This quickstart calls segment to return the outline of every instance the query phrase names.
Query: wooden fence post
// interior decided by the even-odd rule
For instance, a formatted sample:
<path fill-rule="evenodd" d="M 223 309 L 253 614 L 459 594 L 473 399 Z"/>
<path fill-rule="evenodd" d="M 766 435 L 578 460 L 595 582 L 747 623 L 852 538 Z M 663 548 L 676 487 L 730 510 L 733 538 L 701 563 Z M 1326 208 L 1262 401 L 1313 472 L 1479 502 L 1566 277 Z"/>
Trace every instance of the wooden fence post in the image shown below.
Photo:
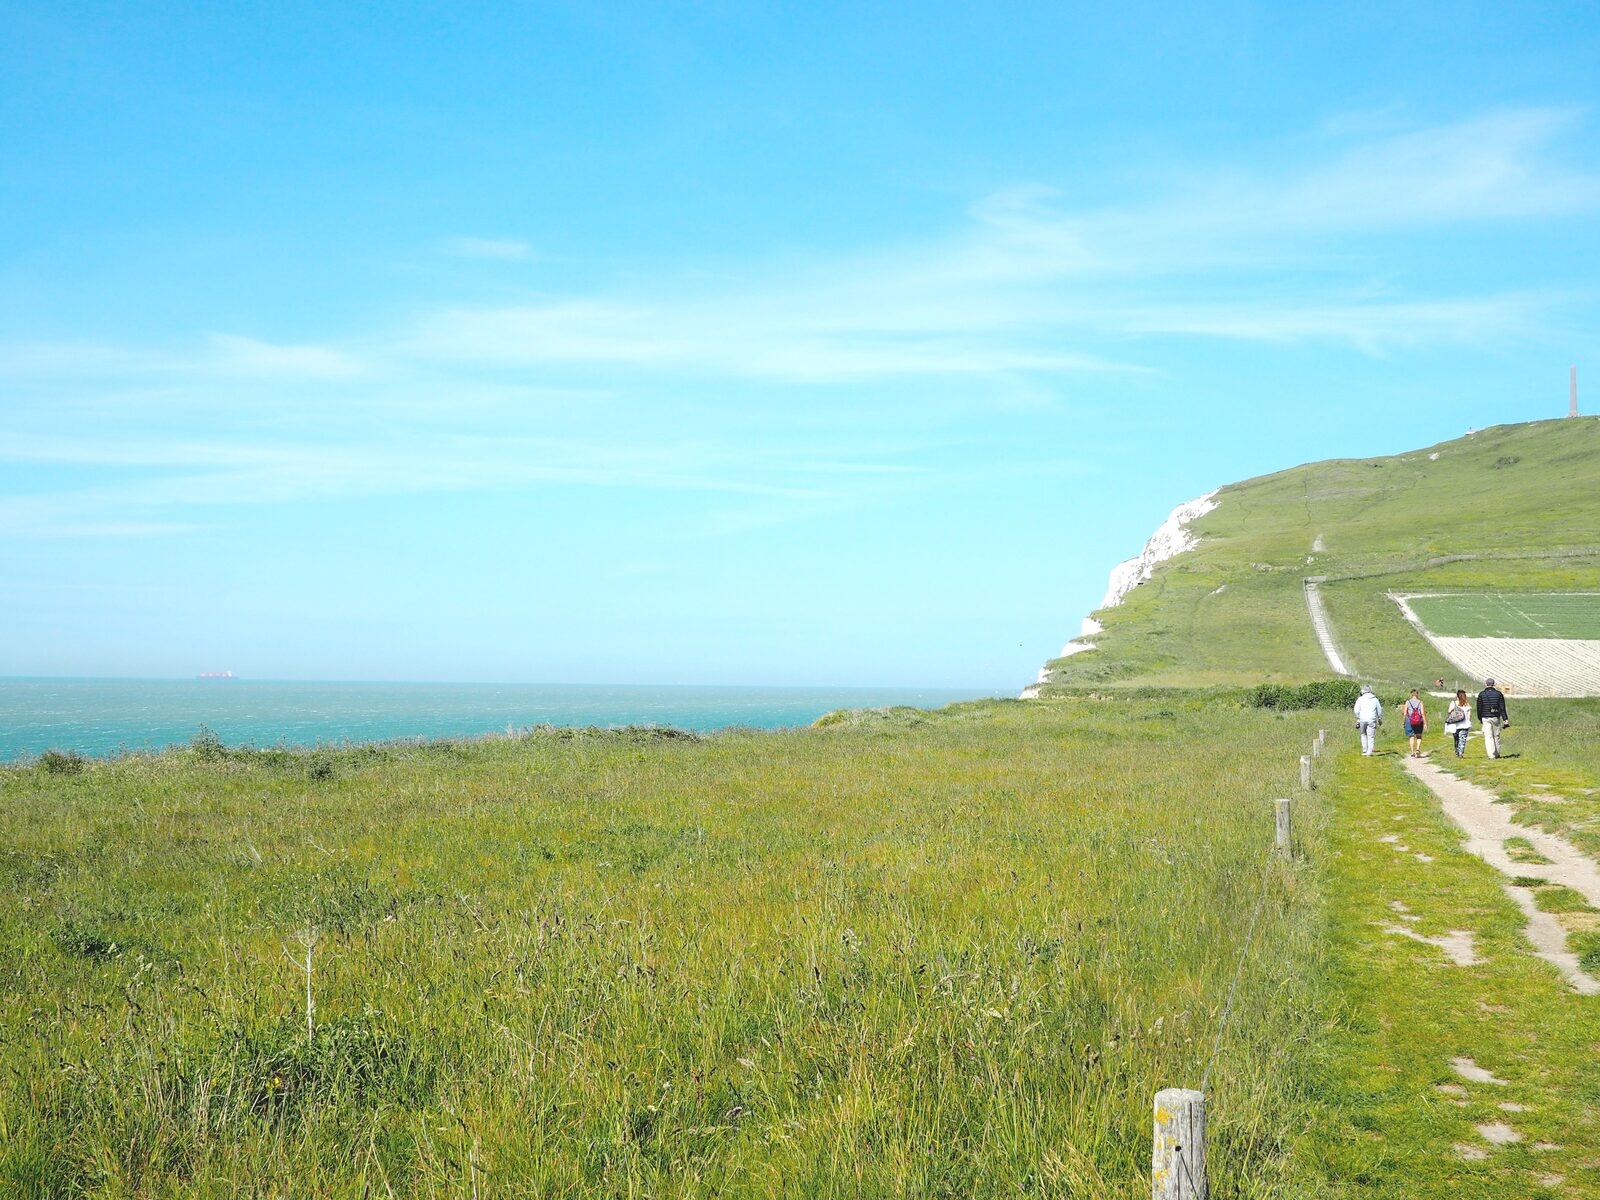
<path fill-rule="evenodd" d="M 1157 1092 L 1154 1102 L 1154 1136 L 1152 1162 L 1152 1200 L 1207 1200 L 1208 1190 L 1205 1162 L 1205 1094 L 1193 1089 L 1169 1088 Z"/>
<path fill-rule="evenodd" d="M 1318 740 L 1319 746 L 1325 748 L 1327 735 L 1327 730 L 1325 729 L 1319 729 L 1318 736 Z"/>
<path fill-rule="evenodd" d="M 1291 812 L 1291 800 L 1286 798 L 1275 799 L 1275 828 L 1277 853 L 1286 858 L 1292 857 Z"/>
<path fill-rule="evenodd" d="M 1312 772 L 1311 757 L 1303 754 L 1300 759 L 1300 775 L 1301 789 L 1309 791 L 1312 787 Z"/>

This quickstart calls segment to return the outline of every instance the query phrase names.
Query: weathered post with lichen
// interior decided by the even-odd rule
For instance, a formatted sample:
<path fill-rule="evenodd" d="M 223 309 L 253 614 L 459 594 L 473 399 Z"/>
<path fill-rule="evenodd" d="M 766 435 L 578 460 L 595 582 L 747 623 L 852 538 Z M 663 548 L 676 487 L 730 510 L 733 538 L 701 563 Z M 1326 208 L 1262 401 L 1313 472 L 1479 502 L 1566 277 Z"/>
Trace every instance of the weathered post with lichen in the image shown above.
<path fill-rule="evenodd" d="M 1312 787 L 1312 761 L 1310 755 L 1301 755 L 1300 760 L 1300 781 L 1302 790 L 1310 791 Z"/>
<path fill-rule="evenodd" d="M 1207 1200 L 1208 1190 L 1205 1162 L 1205 1101 L 1203 1091 L 1170 1087 L 1157 1092 L 1154 1102 L 1154 1135 L 1152 1161 L 1152 1200 Z"/>
<path fill-rule="evenodd" d="M 1275 799 L 1275 818 L 1276 850 L 1283 858 L 1292 857 L 1291 808 L 1291 800 L 1286 798 Z"/>

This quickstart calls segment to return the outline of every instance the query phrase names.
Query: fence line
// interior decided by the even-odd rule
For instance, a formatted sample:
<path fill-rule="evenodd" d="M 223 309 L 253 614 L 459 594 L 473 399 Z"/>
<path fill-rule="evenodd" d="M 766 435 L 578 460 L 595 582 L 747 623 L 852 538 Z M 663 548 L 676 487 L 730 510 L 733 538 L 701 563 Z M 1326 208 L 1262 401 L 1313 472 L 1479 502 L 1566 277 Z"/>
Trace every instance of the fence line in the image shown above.
<path fill-rule="evenodd" d="M 1211 1073 L 1219 1053 L 1241 979 L 1258 922 L 1266 900 L 1273 855 L 1271 849 L 1263 857 L 1260 883 L 1256 902 L 1220 1019 L 1212 1051 L 1203 1074 L 1199 1090 L 1204 1094 Z"/>
<path fill-rule="evenodd" d="M 1220 1053 L 1272 879 L 1275 857 L 1292 857 L 1290 800 L 1275 800 L 1275 838 L 1263 855 L 1257 896 L 1220 1017 L 1212 1047 L 1198 1089 L 1164 1088 L 1155 1095 L 1151 1177 L 1153 1200 L 1208 1200 L 1209 1182 L 1205 1161 L 1206 1100 L 1209 1080 Z M 1310 754 L 1299 757 L 1302 789 L 1309 791 L 1314 787 L 1313 769 L 1320 764 L 1327 731 L 1319 729 Z"/>

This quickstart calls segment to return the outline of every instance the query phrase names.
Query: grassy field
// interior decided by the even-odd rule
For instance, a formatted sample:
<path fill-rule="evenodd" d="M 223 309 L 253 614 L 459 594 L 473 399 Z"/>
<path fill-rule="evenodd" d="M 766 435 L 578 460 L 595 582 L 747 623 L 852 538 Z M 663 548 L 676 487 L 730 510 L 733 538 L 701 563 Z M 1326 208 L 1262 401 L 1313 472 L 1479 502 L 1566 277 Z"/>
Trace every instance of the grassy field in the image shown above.
<path fill-rule="evenodd" d="M 0 1193 L 9 1196 L 705 1195 L 1132 1196 L 1148 1193 L 1149 1109 L 1154 1089 L 1200 1080 L 1264 867 L 1272 794 L 1286 792 L 1316 717 L 1251 711 L 1209 696 L 1141 701 L 996 703 L 849 717 L 826 729 L 775 735 L 541 734 L 482 743 L 297 754 L 196 749 L 83 766 L 66 759 L 0 773 Z M 1268 901 L 1211 1084 L 1217 1197 L 1296 1195 L 1290 1147 L 1311 1118 L 1325 967 L 1319 868 L 1267 863 Z M 1307 816 L 1302 834 L 1316 864 L 1320 822 Z"/>
<path fill-rule="evenodd" d="M 1322 590 L 1341 650 L 1357 674 L 1386 685 L 1429 681 L 1452 670 L 1386 597 L 1389 592 L 1472 591 L 1496 592 L 1595 591 L 1600 558 L 1600 419 L 1585 418 L 1491 428 L 1431 448 L 1392 457 L 1315 463 L 1222 488 L 1216 509 L 1194 524 L 1200 547 L 1164 564 L 1121 605 L 1097 614 L 1104 626 L 1095 651 L 1052 662 L 1047 687 L 1199 686 L 1312 679 L 1328 669 L 1309 622 L 1303 584 L 1308 575 L 1328 579 Z M 1447 497 L 1464 493 L 1494 496 L 1493 505 L 1444 511 Z"/>
<path fill-rule="evenodd" d="M 1157 1087 L 1202 1079 L 1257 896 L 1266 898 L 1209 1086 L 1213 1196 L 1360 1200 L 1397 1197 L 1600 1196 L 1600 1131 L 1591 1120 L 1596 1001 L 1571 995 L 1522 945 L 1520 916 L 1424 793 L 1397 770 L 1392 729 L 1379 759 L 1360 759 L 1341 713 L 1243 708 L 1236 693 L 1174 693 L 845 715 L 821 729 L 780 734 L 542 733 L 488 742 L 295 753 L 196 748 L 102 763 L 57 759 L 0 775 L 0 1195 L 11 1196 L 1148 1196 L 1149 1106 Z M 1513 796 L 1520 820 L 1559 829 L 1595 850 L 1597 702 L 1522 705 L 1517 758 L 1461 765 Z M 1466 928 L 1486 961 L 1468 969 L 1383 928 L 1403 918 L 1424 937 Z M 1296 861 L 1268 859 L 1273 795 L 1296 795 Z M 1294 791 L 1295 761 L 1318 726 L 1332 735 L 1315 794 Z M 1600 962 L 1596 918 L 1549 889 L 1583 954 Z M 1510 1121 L 1524 1141 L 1483 1154 L 1477 1124 Z M 1470 1087 L 1451 1071 L 1466 1055 L 1508 1083 Z"/>
<path fill-rule="evenodd" d="M 1487 592 L 1471 594 L 1416 596 L 1407 602 L 1429 633 L 1442 637 L 1503 637 L 1533 639 L 1600 639 L 1600 593 L 1575 593 L 1513 594 Z"/>

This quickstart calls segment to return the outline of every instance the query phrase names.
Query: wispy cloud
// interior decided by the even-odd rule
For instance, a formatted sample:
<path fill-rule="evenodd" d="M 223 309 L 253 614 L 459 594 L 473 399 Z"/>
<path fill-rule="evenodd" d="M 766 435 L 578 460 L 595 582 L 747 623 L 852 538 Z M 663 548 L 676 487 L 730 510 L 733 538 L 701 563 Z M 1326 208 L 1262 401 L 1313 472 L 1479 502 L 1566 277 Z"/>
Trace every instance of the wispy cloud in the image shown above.
<path fill-rule="evenodd" d="M 318 345 L 291 345 L 275 344 L 244 336 L 215 333 L 209 336 L 210 355 L 194 362 L 191 369 L 214 371 L 221 374 L 263 377 L 342 379 L 361 374 L 367 367 L 357 356 L 342 350 Z"/>
<path fill-rule="evenodd" d="M 8 519 L 4 504 L 0 502 L 0 535 L 40 539 L 79 539 L 169 537 L 212 531 L 219 526 L 192 522 L 67 520 L 56 519 L 15 521 Z"/>
<path fill-rule="evenodd" d="M 802 298 L 766 295 L 720 296 L 676 303 L 573 301 L 534 306 L 450 310 L 427 317 L 396 349 L 417 360 L 500 365 L 605 364 L 702 374 L 820 382 L 902 375 L 994 374 L 1011 371 L 1127 370 L 1131 367 L 1084 352 L 959 335 L 936 319 L 917 331 L 884 330 L 882 324 L 906 316 L 842 307 L 814 307 Z"/>
<path fill-rule="evenodd" d="M 752 452 L 748 447 L 692 441 L 640 444 L 522 436 L 420 435 L 415 432 L 363 445 L 216 440 L 0 435 L 0 462 L 152 469 L 136 478 L 0 499 L 0 534 L 31 537 L 126 536 L 180 532 L 213 525 L 217 510 L 244 505 L 423 492 L 509 490 L 540 484 L 728 494 L 788 503 L 807 503 L 839 498 L 838 477 L 848 469 L 862 477 L 896 475 L 894 463 L 819 463 L 809 449 Z M 174 519 L 173 513 L 212 514 L 206 521 Z"/>
<path fill-rule="evenodd" d="M 1459 287 L 1452 277 L 1399 285 L 1378 268 L 1402 239 L 1594 212 L 1600 205 L 1600 176 L 1562 156 L 1563 141 L 1584 129 L 1579 112 L 1525 107 L 1425 129 L 1395 129 L 1392 115 L 1335 125 L 1281 148 L 1278 168 L 1175 173 L 1141 203 L 1085 208 L 1055 189 L 1028 184 L 981 197 L 946 236 L 874 251 L 641 281 L 606 291 L 557 293 L 507 304 L 444 304 L 358 338 L 275 342 L 228 331 L 198 334 L 178 349 L 72 342 L 0 345 L 0 377 L 79 411 L 98 395 L 108 427 L 66 434 L 0 399 L 0 462 L 60 467 L 106 479 L 0 500 L 0 532 L 53 536 L 160 534 L 206 525 L 226 506 L 356 495 L 566 485 L 718 492 L 765 499 L 758 518 L 722 519 L 728 529 L 791 519 L 799 506 L 834 506 L 847 496 L 948 484 L 962 472 L 917 461 L 910 433 L 887 448 L 850 423 L 818 424 L 807 442 L 775 446 L 770 431 L 695 439 L 650 419 L 630 424 L 620 393 L 705 387 L 734 413 L 796 409 L 792 388 L 895 411 L 875 428 L 913 429 L 923 413 L 903 398 L 943 387 L 981 398 L 994 412 L 1041 407 L 1084 380 L 1145 372 L 1144 348 L 1166 338 L 1333 344 L 1375 356 L 1405 347 L 1528 338 L 1574 298 L 1553 289 Z M 453 237 L 440 244 L 450 254 L 517 262 L 533 254 L 523 241 Z M 179 409 L 196 423 L 180 437 L 157 435 Z"/>
<path fill-rule="evenodd" d="M 0 343 L 0 377 L 75 377 L 148 380 L 154 378 L 212 377 L 222 379 L 296 379 L 329 380 L 348 379 L 368 371 L 370 365 L 351 352 L 324 345 L 279 344 L 236 334 L 210 333 L 185 349 L 145 348 L 85 342 Z"/>
<path fill-rule="evenodd" d="M 440 246 L 445 253 L 459 257 L 516 262 L 530 260 L 533 256 L 532 245 L 522 240 L 460 236 L 445 238 Z"/>
<path fill-rule="evenodd" d="M 0 347 L 0 371 L 97 375 L 182 374 L 339 379 L 386 365 L 516 368 L 605 366 L 688 375 L 819 383 L 921 376 L 986 376 L 1139 370 L 1138 356 L 1103 335 L 1341 340 L 1362 351 L 1456 336 L 1453 317 L 1468 316 L 1474 336 L 1518 330 L 1553 294 L 1374 296 L 1360 239 L 1591 212 L 1600 207 L 1600 174 L 1566 165 L 1556 150 L 1581 127 L 1581 113 L 1558 107 L 1498 111 L 1454 124 L 1357 138 L 1326 132 L 1290 148 L 1299 161 L 1275 170 L 1175 172 L 1162 193 L 1141 204 L 1080 210 L 1054 189 L 1031 184 L 998 191 L 973 203 L 965 225 L 944 238 L 864 254 L 747 270 L 714 282 L 670 277 L 607 293 L 562 295 L 505 305 L 453 306 L 420 313 L 403 329 L 371 332 L 358 351 L 330 344 L 284 345 L 218 332 L 187 354 L 87 344 Z M 510 259 L 530 253 L 523 241 L 457 237 L 443 243 L 452 253 Z"/>
<path fill-rule="evenodd" d="M 1167 193 L 1142 205 L 1077 211 L 1055 190 L 1033 185 L 999 191 L 974 204 L 967 227 L 943 240 L 748 277 L 707 289 L 676 281 L 619 295 L 556 298 L 547 303 L 446 310 L 424 316 L 395 350 L 422 359 L 507 365 L 605 364 L 716 375 L 807 381 L 1016 372 L 1049 373 L 1138 369 L 1125 350 L 1106 355 L 1103 333 L 1144 336 L 1172 333 L 1233 338 L 1340 340 L 1365 352 L 1398 345 L 1518 329 L 1550 295 L 1376 298 L 1348 239 L 1590 212 L 1600 206 L 1600 175 L 1562 165 L 1552 149 L 1580 125 L 1574 110 L 1533 108 L 1493 113 L 1460 123 L 1325 145 L 1321 156 L 1272 172 L 1219 170 L 1172 179 Z M 1189 290 L 1165 310 L 1152 308 L 1141 292 L 1154 286 Z M 1256 312 L 1237 293 L 1254 285 L 1262 296 Z"/>
<path fill-rule="evenodd" d="M 1559 297 L 1547 294 L 1515 293 L 1471 299 L 1425 302 L 1375 301 L 1289 305 L 1218 303 L 1132 306 L 1099 314 L 1109 327 L 1144 335 L 1170 334 L 1268 342 L 1334 341 L 1376 355 L 1397 347 L 1425 344 L 1458 344 L 1533 335 L 1541 317 Z"/>
<path fill-rule="evenodd" d="M 1166 193 L 1142 205 L 1074 211 L 1055 189 L 1031 185 L 998 192 L 973 206 L 977 226 L 947 263 L 948 279 L 995 279 L 1131 277 L 1293 266 L 1315 259 L 1329 238 L 1591 212 L 1600 204 L 1600 174 L 1564 165 L 1552 152 L 1563 137 L 1579 132 L 1581 114 L 1571 109 L 1530 108 L 1497 112 L 1453 124 L 1315 146 L 1323 154 L 1273 172 L 1220 168 L 1175 177 Z"/>

